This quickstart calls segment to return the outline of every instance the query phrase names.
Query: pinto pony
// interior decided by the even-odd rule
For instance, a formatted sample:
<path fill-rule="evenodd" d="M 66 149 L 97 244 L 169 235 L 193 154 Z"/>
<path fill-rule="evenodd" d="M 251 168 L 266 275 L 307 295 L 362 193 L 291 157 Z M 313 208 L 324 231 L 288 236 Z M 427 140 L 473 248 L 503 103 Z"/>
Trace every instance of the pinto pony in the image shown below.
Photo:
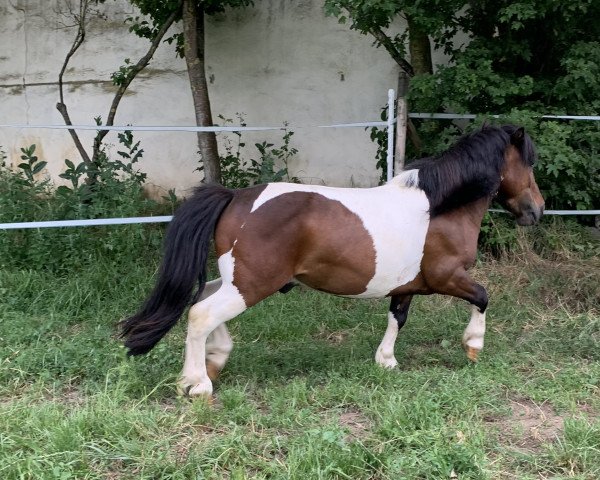
<path fill-rule="evenodd" d="M 232 348 L 232 342 L 224 323 L 277 291 L 286 291 L 297 282 L 334 295 L 357 298 L 391 297 L 387 329 L 375 356 L 376 362 L 385 367 L 395 368 L 394 345 L 399 329 L 404 325 L 413 295 L 438 293 L 464 299 L 472 305 L 471 318 L 462 337 L 468 358 L 475 361 L 483 345 L 488 297 L 485 289 L 470 277 L 466 270 L 475 262 L 478 235 L 483 217 L 494 197 L 515 216 L 519 225 L 532 225 L 540 219 L 545 205 L 531 170 L 536 156 L 533 144 L 523 128 L 508 125 L 501 127 L 486 127 L 460 139 L 452 148 L 439 156 L 415 161 L 385 185 L 366 189 L 275 183 L 234 190 L 215 185 L 201 186 L 177 211 L 166 235 L 164 257 L 155 288 L 139 312 L 121 323 L 122 332 L 129 355 L 145 354 L 172 328 L 190 303 L 184 365 L 179 384 L 180 393 L 191 396 L 211 396 L 212 382 L 224 365 Z M 206 266 L 210 243 L 214 239 L 221 278 L 207 283 Z M 194 296 L 194 287 L 198 282 L 200 287 Z"/>

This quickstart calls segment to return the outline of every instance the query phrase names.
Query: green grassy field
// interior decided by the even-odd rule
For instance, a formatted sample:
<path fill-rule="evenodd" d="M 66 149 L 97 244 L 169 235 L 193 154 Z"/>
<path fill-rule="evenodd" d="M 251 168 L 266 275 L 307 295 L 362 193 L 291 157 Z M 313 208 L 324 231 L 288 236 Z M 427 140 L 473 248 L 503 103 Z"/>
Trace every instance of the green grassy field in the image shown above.
<path fill-rule="evenodd" d="M 128 262 L 107 261 L 69 274 L 56 275 L 40 270 L 0 270 L 0 479 L 50 479 L 87 478 L 110 479 L 268 478 L 273 479 L 493 479 L 600 478 L 600 314 L 598 310 L 600 275 L 599 260 L 565 256 L 549 261 L 530 254 L 505 260 L 479 262 L 474 275 L 489 288 L 490 300 L 486 346 L 477 365 L 468 362 L 459 341 L 470 315 L 465 303 L 442 297 L 417 297 L 395 347 L 399 368 L 388 372 L 375 365 L 373 356 L 385 330 L 387 302 L 341 299 L 302 289 L 273 296 L 229 323 L 236 347 L 217 385 L 214 406 L 175 397 L 175 382 L 182 363 L 184 321 L 146 357 L 129 359 L 115 334 L 114 322 L 133 311 L 150 288 L 158 259 L 157 252 L 139 252 Z"/>

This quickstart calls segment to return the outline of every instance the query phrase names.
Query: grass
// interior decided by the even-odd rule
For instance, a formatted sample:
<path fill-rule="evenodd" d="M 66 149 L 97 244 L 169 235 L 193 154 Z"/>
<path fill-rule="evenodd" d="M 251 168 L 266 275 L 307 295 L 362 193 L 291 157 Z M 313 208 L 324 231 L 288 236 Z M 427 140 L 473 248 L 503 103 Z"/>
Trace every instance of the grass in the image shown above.
<path fill-rule="evenodd" d="M 174 385 L 182 363 L 184 324 L 178 326 L 147 357 L 127 359 L 115 333 L 114 322 L 133 311 L 149 290 L 159 254 L 147 252 L 127 260 L 110 258 L 69 274 L 10 268 L 0 269 L 0 479 L 58 479 L 77 478 L 120 479 L 248 479 L 531 479 L 562 478 L 595 479 L 600 477 L 600 277 L 598 259 L 560 253 L 550 259 L 526 253 L 499 261 L 480 261 L 473 274 L 489 288 L 490 300 L 486 346 L 477 365 L 468 362 L 459 344 L 470 313 L 462 302 L 442 297 L 417 297 L 395 347 L 400 368 L 389 372 L 374 365 L 373 356 L 385 329 L 387 302 L 342 299 L 302 289 L 273 296 L 229 323 L 236 346 L 217 386 L 214 406 L 177 398 Z"/>

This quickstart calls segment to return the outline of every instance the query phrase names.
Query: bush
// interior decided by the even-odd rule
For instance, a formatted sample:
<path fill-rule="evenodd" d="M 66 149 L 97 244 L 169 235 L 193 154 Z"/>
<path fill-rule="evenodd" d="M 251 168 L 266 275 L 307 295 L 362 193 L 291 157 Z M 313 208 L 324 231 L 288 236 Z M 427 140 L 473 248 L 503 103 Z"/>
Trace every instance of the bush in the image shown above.
<path fill-rule="evenodd" d="M 70 186 L 55 187 L 48 179 L 37 180 L 45 164 L 35 156 L 35 145 L 22 149 L 22 161 L 16 172 L 1 164 L 0 169 L 0 223 L 74 219 L 85 219 L 136 216 L 167 213 L 173 210 L 172 195 L 170 204 L 159 204 L 144 197 L 143 188 L 145 176 L 133 167 L 144 154 L 129 132 L 119 135 L 120 144 L 125 148 L 118 152 L 120 159 L 110 160 L 106 154 L 102 155 L 97 177 L 93 183 L 81 181 L 89 166 L 82 164 L 77 165 L 65 159 L 67 170 L 60 176 L 70 181 Z M 162 242 L 163 225 L 125 225 L 127 226 L 0 230 L 0 268 L 43 269 L 59 273 L 68 273 L 86 268 L 95 263 L 108 259 L 118 263 L 123 257 L 139 256 L 141 252 L 158 251 Z"/>
<path fill-rule="evenodd" d="M 243 188 L 257 184 L 286 181 L 299 183 L 298 178 L 290 176 L 288 168 L 289 162 L 299 151 L 290 145 L 294 132 L 286 130 L 287 124 L 284 124 L 284 133 L 281 146 L 277 147 L 273 144 L 265 141 L 254 145 L 259 155 L 257 159 L 245 160 L 242 155 L 242 150 L 246 145 L 242 138 L 242 132 L 233 132 L 234 138 L 225 137 L 225 156 L 220 157 L 222 180 L 223 185 L 229 188 Z M 220 115 L 219 117 L 226 124 L 231 124 L 232 120 Z M 241 126 L 246 126 L 242 115 L 238 114 L 238 119 Z"/>

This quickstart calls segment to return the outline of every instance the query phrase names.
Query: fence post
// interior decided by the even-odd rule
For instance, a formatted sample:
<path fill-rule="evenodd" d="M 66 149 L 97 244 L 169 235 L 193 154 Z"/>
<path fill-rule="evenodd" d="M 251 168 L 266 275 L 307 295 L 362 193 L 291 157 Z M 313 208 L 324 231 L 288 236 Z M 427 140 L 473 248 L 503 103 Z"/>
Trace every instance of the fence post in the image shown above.
<path fill-rule="evenodd" d="M 395 156 L 394 171 L 397 173 L 403 170 L 405 162 L 406 139 L 407 129 L 407 105 L 406 96 L 408 88 L 408 79 L 405 74 L 401 74 L 398 79 L 398 84 L 396 109 L 397 123 L 396 127 L 397 129 L 395 145 Z"/>
<path fill-rule="evenodd" d="M 388 101 L 387 124 L 387 157 L 386 164 L 387 162 L 386 180 L 389 182 L 393 178 L 394 156 L 394 125 L 395 117 L 394 113 L 395 93 L 393 89 L 388 89 Z"/>

